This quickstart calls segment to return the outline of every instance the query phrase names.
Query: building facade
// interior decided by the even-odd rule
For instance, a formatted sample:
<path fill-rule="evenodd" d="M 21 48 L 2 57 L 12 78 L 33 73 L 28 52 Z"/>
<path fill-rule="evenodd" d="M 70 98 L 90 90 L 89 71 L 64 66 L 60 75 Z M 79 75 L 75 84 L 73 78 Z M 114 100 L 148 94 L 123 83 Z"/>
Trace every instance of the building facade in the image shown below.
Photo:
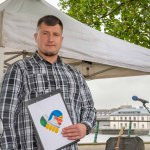
<path fill-rule="evenodd" d="M 110 114 L 110 129 L 120 129 L 121 127 L 125 127 L 125 129 L 128 129 L 129 128 L 129 124 L 130 124 L 132 129 L 148 129 L 149 131 L 150 127 L 150 115 L 146 109 L 142 108 L 142 107 L 137 109 L 132 107 L 133 108 L 130 108 L 120 109 Z M 131 125 L 130 123 L 131 121 Z"/>

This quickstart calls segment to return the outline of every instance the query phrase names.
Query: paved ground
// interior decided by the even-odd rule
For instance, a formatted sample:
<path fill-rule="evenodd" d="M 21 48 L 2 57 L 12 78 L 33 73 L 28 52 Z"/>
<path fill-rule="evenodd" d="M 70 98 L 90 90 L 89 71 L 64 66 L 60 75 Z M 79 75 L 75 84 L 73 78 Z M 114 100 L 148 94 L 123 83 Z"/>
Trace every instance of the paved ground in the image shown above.
<path fill-rule="evenodd" d="M 79 144 L 79 150 L 105 150 L 105 145 L 103 144 Z M 145 145 L 145 150 L 150 150 L 150 143 L 146 144 Z"/>

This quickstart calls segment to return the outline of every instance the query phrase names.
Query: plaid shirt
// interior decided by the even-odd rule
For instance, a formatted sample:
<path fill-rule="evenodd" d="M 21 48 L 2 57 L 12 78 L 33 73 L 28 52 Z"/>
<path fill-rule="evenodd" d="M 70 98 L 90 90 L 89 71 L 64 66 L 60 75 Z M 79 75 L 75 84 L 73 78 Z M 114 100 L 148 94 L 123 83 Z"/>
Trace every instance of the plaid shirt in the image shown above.
<path fill-rule="evenodd" d="M 35 130 L 28 113 L 26 107 L 26 102 L 43 94 L 54 91 L 57 89 L 61 89 L 63 97 L 65 101 L 67 107 L 70 113 L 73 123 L 87 123 L 92 129 L 95 124 L 95 110 L 91 94 L 87 85 L 84 79 L 80 73 L 69 65 L 63 63 L 59 56 L 55 63 L 51 64 L 38 55 L 37 51 L 32 57 L 22 60 L 18 61 L 9 67 L 4 77 L 1 90 L 0 99 L 0 115 L 3 121 L 4 131 L 3 136 L 1 139 L 1 146 L 2 150 L 35 150 L 39 149 Z M 74 144 L 63 149 L 66 150 L 76 150 L 78 145 Z"/>

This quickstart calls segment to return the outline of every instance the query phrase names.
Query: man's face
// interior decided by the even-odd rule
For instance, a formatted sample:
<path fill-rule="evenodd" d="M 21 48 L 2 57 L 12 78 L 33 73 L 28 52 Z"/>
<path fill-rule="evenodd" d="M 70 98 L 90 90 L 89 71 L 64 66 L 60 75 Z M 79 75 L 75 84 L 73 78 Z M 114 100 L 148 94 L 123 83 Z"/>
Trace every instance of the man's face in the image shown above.
<path fill-rule="evenodd" d="M 61 26 L 57 24 L 58 25 L 52 26 L 48 26 L 44 23 L 43 23 L 38 27 L 37 31 L 38 32 L 34 34 L 35 40 L 37 44 L 39 52 L 40 53 L 46 56 L 57 56 L 58 53 L 61 47 L 63 38 L 62 35 L 62 31 Z"/>

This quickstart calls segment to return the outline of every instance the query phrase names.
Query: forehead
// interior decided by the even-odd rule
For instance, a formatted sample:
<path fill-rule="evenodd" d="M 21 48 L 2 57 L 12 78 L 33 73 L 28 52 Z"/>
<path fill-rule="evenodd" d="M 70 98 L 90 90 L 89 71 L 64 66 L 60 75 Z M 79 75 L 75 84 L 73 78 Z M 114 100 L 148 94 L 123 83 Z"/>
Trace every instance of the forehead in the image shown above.
<path fill-rule="evenodd" d="M 56 31 L 54 32 L 58 31 L 56 32 L 62 32 L 62 27 L 58 24 L 57 24 L 53 26 L 45 25 L 47 24 L 43 23 L 37 28 L 37 30 L 48 31 Z"/>

